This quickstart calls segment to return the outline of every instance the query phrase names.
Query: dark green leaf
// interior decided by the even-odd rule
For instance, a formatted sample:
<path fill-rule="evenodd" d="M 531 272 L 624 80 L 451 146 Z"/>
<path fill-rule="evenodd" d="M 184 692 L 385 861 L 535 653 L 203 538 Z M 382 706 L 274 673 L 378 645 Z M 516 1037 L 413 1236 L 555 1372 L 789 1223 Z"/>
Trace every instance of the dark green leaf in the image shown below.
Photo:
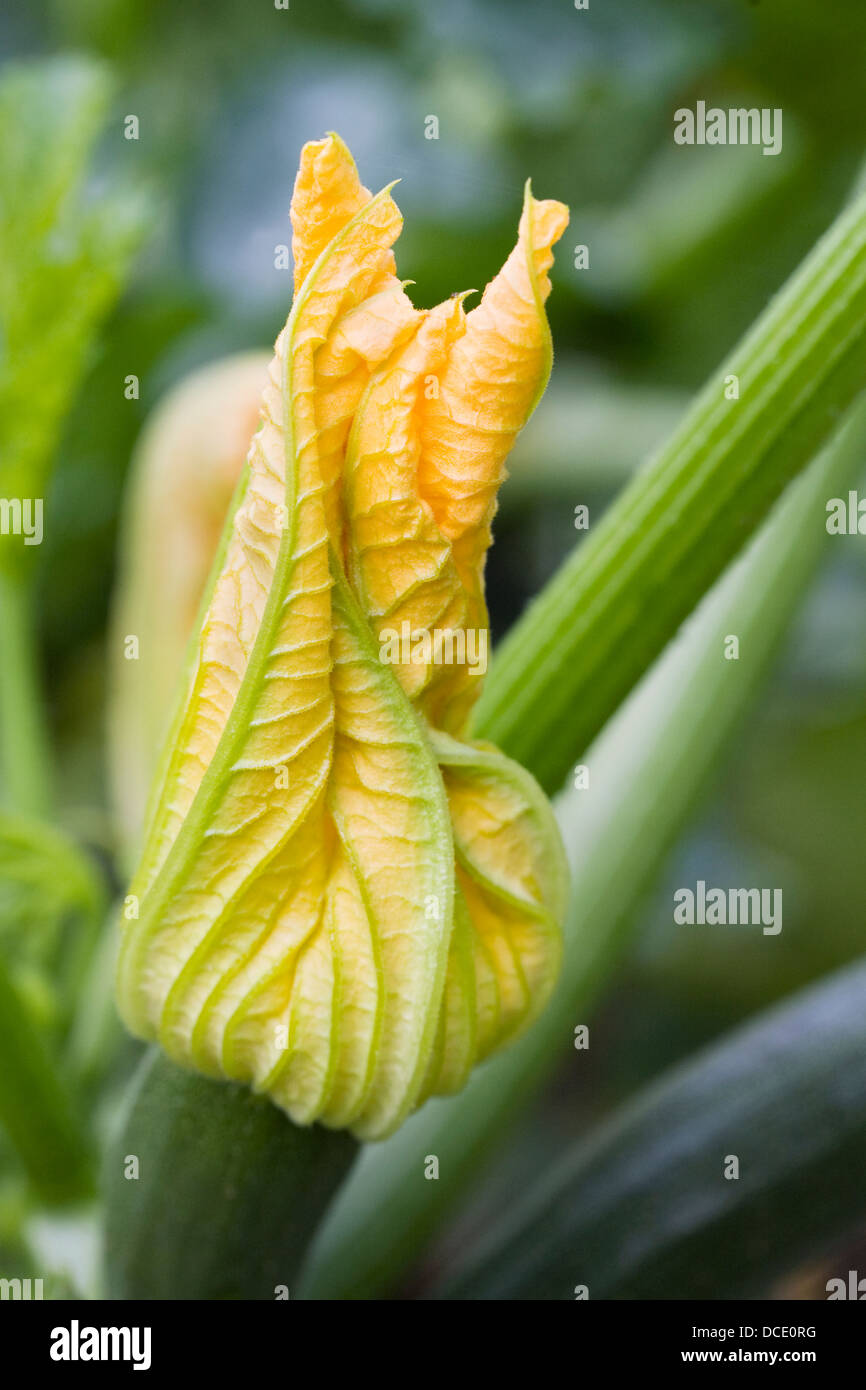
<path fill-rule="evenodd" d="M 43 1041 L 42 1033 L 0 959 L 0 1127 L 7 1133 L 35 1190 L 46 1202 L 59 1203 L 78 1200 L 91 1192 L 90 1156 L 73 1101 Z"/>
<path fill-rule="evenodd" d="M 862 1179 L 866 1157 L 866 966 L 858 965 L 829 979 L 744 1027 L 639 1096 L 585 1143 L 572 1150 L 491 1235 L 480 1255 L 445 1292 L 462 1299 L 574 1299 L 576 1285 L 587 1285 L 590 1298 L 651 1299 L 724 1299 L 766 1296 L 768 1282 L 806 1256 L 823 1251 L 866 1214 L 866 1191 Z M 733 1156 L 739 1161 L 739 1177 L 725 1176 Z"/>

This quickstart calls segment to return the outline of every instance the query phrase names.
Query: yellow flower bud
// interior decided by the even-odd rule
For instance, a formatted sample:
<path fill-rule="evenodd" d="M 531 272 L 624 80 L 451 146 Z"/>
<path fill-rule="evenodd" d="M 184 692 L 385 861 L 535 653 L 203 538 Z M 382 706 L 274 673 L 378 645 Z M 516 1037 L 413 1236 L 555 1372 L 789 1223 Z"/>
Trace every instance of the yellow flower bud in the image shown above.
<path fill-rule="evenodd" d="M 139 903 L 138 919 L 125 923 L 117 978 L 121 1012 L 135 1034 L 158 1041 L 178 1063 L 264 1091 L 297 1122 L 350 1128 L 360 1139 L 384 1138 L 428 1095 L 458 1090 L 475 1064 L 524 1029 L 545 1003 L 557 973 L 566 880 L 563 852 L 549 806 L 531 776 L 493 747 L 468 740 L 464 730 L 482 678 L 488 634 L 482 569 L 505 456 L 545 386 L 552 354 L 544 309 L 553 246 L 568 220 L 563 205 L 526 198 L 515 251 L 468 314 L 461 294 L 428 311 L 414 309 L 396 275 L 392 251 L 402 220 L 388 188 L 371 198 L 341 140 L 331 137 L 304 147 L 292 204 L 296 296 L 270 365 L 257 432 L 222 535 L 173 723 L 156 777 L 142 858 L 130 891 Z"/>

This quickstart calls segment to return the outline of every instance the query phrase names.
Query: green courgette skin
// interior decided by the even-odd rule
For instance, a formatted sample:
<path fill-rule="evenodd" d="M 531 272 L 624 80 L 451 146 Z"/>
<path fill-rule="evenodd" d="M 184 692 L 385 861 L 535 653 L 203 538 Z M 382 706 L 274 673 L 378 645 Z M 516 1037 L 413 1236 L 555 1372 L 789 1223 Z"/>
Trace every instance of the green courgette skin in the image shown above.
<path fill-rule="evenodd" d="M 849 1233 L 866 1214 L 866 965 L 857 964 L 788 1001 L 733 1034 L 640 1095 L 591 1138 L 561 1160 L 490 1237 L 481 1252 L 438 1295 L 458 1299 L 575 1299 L 577 1286 L 587 1285 L 589 1299 L 724 1299 L 766 1296 L 770 1280 Z M 739 1157 L 739 1179 L 723 1176 L 728 1155 Z"/>
<path fill-rule="evenodd" d="M 310 1240 L 324 1212 L 359 1151 L 357 1143 L 344 1132 L 295 1126 L 268 1101 L 254 1096 L 245 1088 L 186 1073 L 154 1050 L 145 1060 L 120 1133 L 111 1145 L 105 1163 L 106 1219 L 105 1295 L 113 1299 L 224 1300 L 269 1300 L 294 1296 L 294 1284 Z M 135 1169 L 129 1158 L 138 1159 L 138 1178 L 124 1176 Z"/>

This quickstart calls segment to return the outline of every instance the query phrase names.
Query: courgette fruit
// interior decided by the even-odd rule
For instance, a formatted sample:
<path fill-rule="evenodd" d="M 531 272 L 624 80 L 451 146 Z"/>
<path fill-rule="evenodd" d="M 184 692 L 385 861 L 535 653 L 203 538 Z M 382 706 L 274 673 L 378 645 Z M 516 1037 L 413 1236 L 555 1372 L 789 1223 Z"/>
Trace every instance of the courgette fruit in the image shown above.
<path fill-rule="evenodd" d="M 347 1133 L 294 1126 L 280 1110 L 242 1086 L 211 1080 L 179 1069 L 155 1049 L 146 1057 L 123 1125 L 109 1149 L 104 1173 L 107 1205 L 105 1291 L 109 1299 L 270 1300 L 290 1297 L 309 1241 L 330 1200 L 354 1160 L 359 1146 Z"/>

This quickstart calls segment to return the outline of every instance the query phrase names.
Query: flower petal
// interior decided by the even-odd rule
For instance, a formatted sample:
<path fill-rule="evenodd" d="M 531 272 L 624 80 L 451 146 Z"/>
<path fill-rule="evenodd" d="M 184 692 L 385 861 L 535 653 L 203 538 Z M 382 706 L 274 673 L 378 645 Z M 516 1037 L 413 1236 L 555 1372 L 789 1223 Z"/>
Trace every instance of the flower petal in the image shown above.
<path fill-rule="evenodd" d="M 505 459 L 545 388 L 553 358 L 550 333 L 543 305 L 551 289 L 547 273 L 553 261 L 552 247 L 568 223 L 568 210 L 557 201 L 536 201 L 527 187 L 517 244 L 499 274 L 488 285 L 479 305 L 467 315 L 465 334 L 453 344 L 440 377 L 438 393 L 420 403 L 419 495 L 429 504 L 441 534 L 451 543 L 454 562 L 467 598 L 466 626 L 476 629 L 487 627 L 483 572 L 498 489 L 506 476 Z M 459 734 L 481 686 L 460 667 L 438 693 L 437 706 L 429 711 L 434 721 Z"/>
<path fill-rule="evenodd" d="M 424 316 L 413 308 L 401 284 L 391 276 L 385 286 L 337 321 L 315 359 L 316 384 L 315 391 L 320 469 L 325 490 L 325 505 L 330 535 L 339 554 L 343 550 L 342 478 L 346 445 L 353 418 L 372 374 L 413 331 Z"/>
<path fill-rule="evenodd" d="M 165 397 L 149 419 L 132 463 L 131 486 L 125 506 L 119 582 L 112 613 L 110 725 L 110 765 L 113 799 L 127 852 L 138 848 L 148 790 L 172 708 L 176 683 L 227 512 L 258 421 L 270 355 L 246 351 L 195 371 Z M 131 635 L 138 639 L 138 659 L 127 659 L 126 642 Z"/>
<path fill-rule="evenodd" d="M 566 907 L 568 871 L 556 822 L 546 798 L 529 773 L 490 745 L 462 743 L 434 729 L 431 735 L 447 794 L 455 845 L 458 883 L 471 921 L 475 947 L 477 1038 L 478 1061 L 524 1029 L 538 1013 L 549 996 L 558 971 L 560 951 L 560 925 Z"/>
<path fill-rule="evenodd" d="M 207 955 L 223 941 L 227 923 L 252 879 L 264 869 L 321 801 L 331 762 L 334 728 L 330 646 L 332 631 L 328 539 L 316 445 L 313 357 L 338 315 L 362 301 L 386 267 L 401 221 L 387 189 L 365 207 L 338 235 L 305 283 L 278 343 L 265 398 L 263 425 L 251 448 L 249 461 L 216 565 L 194 658 L 155 794 L 153 824 L 132 893 L 141 902 L 141 920 L 128 926 L 120 959 L 119 998 L 130 1028 L 150 1038 L 158 1031 L 168 1051 L 184 1061 L 192 1029 L 209 994 Z M 247 954 L 270 926 L 255 911 L 232 922 Z"/>
<path fill-rule="evenodd" d="M 445 791 L 426 734 L 393 674 L 381 661 L 365 620 L 342 577 L 336 577 L 334 592 L 335 626 L 335 690 L 337 730 L 329 803 L 340 840 L 357 878 L 374 938 L 377 966 L 383 989 L 382 1015 L 369 1094 L 351 1126 L 360 1138 L 379 1138 L 394 1130 L 416 1104 L 437 1026 L 452 927 L 453 843 Z"/>
<path fill-rule="evenodd" d="M 349 151 L 338 135 L 331 133 L 323 139 L 306 143 L 302 149 L 291 202 L 290 215 L 293 232 L 294 289 L 297 295 L 316 260 L 331 242 L 371 199 L 370 191 L 361 184 L 355 163 Z M 393 272 L 393 255 L 382 269 Z"/>
<path fill-rule="evenodd" d="M 418 495 L 417 473 L 420 456 L 419 412 L 426 382 L 441 370 L 452 342 L 465 330 L 465 318 L 459 296 L 428 312 L 413 336 L 373 379 L 359 406 L 347 449 L 345 468 L 345 497 L 347 516 L 347 568 L 351 583 L 378 640 L 391 631 L 426 634 L 461 625 L 465 614 L 464 600 L 448 541 L 442 536 L 429 507 Z M 390 661 L 407 694 L 415 698 L 438 673 L 431 644 L 428 651 L 408 661 L 398 647 Z"/>

